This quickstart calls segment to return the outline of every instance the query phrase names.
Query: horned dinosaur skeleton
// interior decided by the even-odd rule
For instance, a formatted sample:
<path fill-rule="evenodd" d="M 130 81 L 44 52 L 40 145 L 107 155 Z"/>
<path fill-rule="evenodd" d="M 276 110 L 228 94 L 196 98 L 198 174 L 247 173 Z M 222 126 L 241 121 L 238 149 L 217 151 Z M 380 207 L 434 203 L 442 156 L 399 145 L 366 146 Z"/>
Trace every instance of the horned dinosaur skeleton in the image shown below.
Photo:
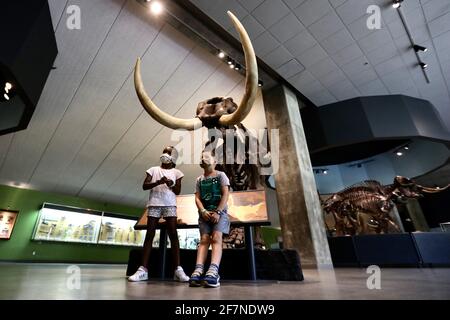
<path fill-rule="evenodd" d="M 390 213 L 394 207 L 396 202 L 402 202 L 423 196 L 423 193 L 434 193 L 443 191 L 450 187 L 450 184 L 443 188 L 432 188 L 419 185 L 410 179 L 400 176 L 396 176 L 392 185 L 383 186 L 380 182 L 373 180 L 367 180 L 357 184 L 348 187 L 341 191 L 334 194 L 321 203 L 325 214 L 330 214 L 334 217 L 335 223 L 336 235 L 346 235 L 363 234 L 368 232 L 368 227 L 375 230 L 378 233 L 388 233 L 390 226 L 398 232 L 400 229 L 396 223 L 391 218 Z M 372 219 L 366 223 L 362 220 L 361 214 L 368 214 Z"/>
<path fill-rule="evenodd" d="M 199 103 L 196 112 L 196 117 L 189 119 L 181 119 L 168 114 L 160 109 L 151 99 L 146 92 L 141 77 L 141 61 L 138 57 L 135 67 L 134 78 L 136 93 L 143 107 L 152 118 L 161 124 L 174 130 L 181 129 L 193 131 L 202 127 L 219 129 L 222 133 L 223 138 L 227 129 L 234 129 L 234 139 L 241 139 L 240 133 L 248 131 L 241 122 L 246 118 L 255 102 L 258 90 L 258 69 L 256 57 L 251 41 L 244 27 L 234 14 L 228 11 L 228 15 L 240 37 L 246 62 L 245 92 L 238 106 L 231 97 L 214 97 Z M 235 191 L 254 189 L 261 187 L 257 165 L 248 163 L 249 156 L 248 149 L 245 153 L 245 160 L 243 164 L 236 163 L 228 164 L 230 163 L 219 164 L 217 168 L 225 172 L 230 179 L 231 188 Z M 210 138 L 205 147 L 210 144 L 217 146 L 218 140 Z M 237 156 L 236 152 L 233 147 L 234 160 Z M 256 138 L 250 135 L 250 139 Z M 255 243 L 258 243 L 258 235 Z"/>

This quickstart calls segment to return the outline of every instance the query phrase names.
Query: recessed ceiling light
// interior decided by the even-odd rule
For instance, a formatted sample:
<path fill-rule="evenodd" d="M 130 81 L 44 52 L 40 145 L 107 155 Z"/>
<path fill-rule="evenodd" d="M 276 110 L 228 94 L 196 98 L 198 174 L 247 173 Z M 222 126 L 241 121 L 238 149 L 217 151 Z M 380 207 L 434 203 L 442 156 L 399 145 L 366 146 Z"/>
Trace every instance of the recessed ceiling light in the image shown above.
<path fill-rule="evenodd" d="M 163 10 L 163 7 L 161 3 L 157 1 L 152 1 L 150 5 L 150 9 L 152 13 L 156 15 L 160 14 Z"/>
<path fill-rule="evenodd" d="M 428 50 L 426 47 L 418 45 L 414 45 L 413 47 L 416 52 L 420 51 L 427 52 Z"/>
<path fill-rule="evenodd" d="M 399 151 L 397 152 L 396 153 L 397 156 L 401 156 L 404 154 L 400 151 Z"/>
<path fill-rule="evenodd" d="M 5 88 L 5 89 L 9 90 L 13 88 L 12 87 L 11 83 L 7 82 L 6 81 Z"/>
<path fill-rule="evenodd" d="M 230 66 L 229 67 L 232 69 L 236 66 L 232 63 L 228 65 Z"/>
<path fill-rule="evenodd" d="M 222 59 L 225 57 L 225 53 L 222 51 L 221 50 L 218 54 L 218 57 Z"/>
<path fill-rule="evenodd" d="M 400 7 L 401 6 L 401 2 L 403 2 L 403 0 L 394 0 L 393 4 L 393 8 L 397 8 L 396 9 Z"/>
<path fill-rule="evenodd" d="M 5 92 L 4 97 L 6 100 L 9 100 L 9 97 Z"/>

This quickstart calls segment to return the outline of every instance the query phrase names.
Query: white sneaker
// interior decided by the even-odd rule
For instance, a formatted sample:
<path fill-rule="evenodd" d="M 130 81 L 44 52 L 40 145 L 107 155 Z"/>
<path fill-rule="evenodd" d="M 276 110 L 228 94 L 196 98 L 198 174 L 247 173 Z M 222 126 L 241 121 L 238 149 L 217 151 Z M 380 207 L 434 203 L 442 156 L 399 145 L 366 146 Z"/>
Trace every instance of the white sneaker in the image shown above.
<path fill-rule="evenodd" d="M 139 267 L 135 274 L 129 277 L 128 280 L 129 281 L 131 282 L 146 281 L 148 280 L 148 273 L 145 269 L 143 266 Z"/>
<path fill-rule="evenodd" d="M 174 280 L 181 282 L 188 282 L 190 278 L 187 276 L 182 268 L 182 267 L 179 266 L 175 272 L 174 275 Z"/>

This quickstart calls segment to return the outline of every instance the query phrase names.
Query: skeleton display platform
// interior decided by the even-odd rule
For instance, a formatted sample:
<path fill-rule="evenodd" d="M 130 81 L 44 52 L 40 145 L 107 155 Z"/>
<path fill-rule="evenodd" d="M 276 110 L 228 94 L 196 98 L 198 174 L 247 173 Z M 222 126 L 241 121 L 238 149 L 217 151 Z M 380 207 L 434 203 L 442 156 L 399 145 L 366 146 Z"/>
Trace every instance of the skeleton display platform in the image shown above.
<path fill-rule="evenodd" d="M 446 267 L 450 266 L 450 233 L 440 232 L 415 232 L 411 233 L 370 235 L 342 236 L 328 238 L 333 261 L 334 267 L 366 267 L 370 265 L 377 265 L 381 267 Z"/>

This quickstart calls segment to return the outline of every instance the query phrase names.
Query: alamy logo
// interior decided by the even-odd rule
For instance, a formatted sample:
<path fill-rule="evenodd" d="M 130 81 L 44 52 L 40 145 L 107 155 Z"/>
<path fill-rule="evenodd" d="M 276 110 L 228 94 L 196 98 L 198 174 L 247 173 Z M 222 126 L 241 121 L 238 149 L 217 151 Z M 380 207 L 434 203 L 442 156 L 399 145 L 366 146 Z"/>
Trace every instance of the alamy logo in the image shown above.
<path fill-rule="evenodd" d="M 371 274 L 368 278 L 366 282 L 367 288 L 370 290 L 377 289 L 381 289 L 381 270 L 379 266 L 376 265 L 372 265 L 367 268 L 366 272 L 367 274 Z"/>
<path fill-rule="evenodd" d="M 69 16 L 66 21 L 66 25 L 69 30 L 75 30 L 73 29 L 80 30 L 81 28 L 81 10 L 79 6 L 77 5 L 70 5 L 69 7 L 68 5 L 66 12 Z"/>
<path fill-rule="evenodd" d="M 81 270 L 79 266 L 75 265 L 72 265 L 67 268 L 66 273 L 70 275 L 68 276 L 67 280 L 66 285 L 69 290 L 79 290 L 81 287 Z"/>
<path fill-rule="evenodd" d="M 370 15 L 367 20 L 366 24 L 368 29 L 373 30 L 377 29 L 381 29 L 381 10 L 379 6 L 375 5 L 370 5 L 367 9 L 367 14 L 371 14 Z"/>

